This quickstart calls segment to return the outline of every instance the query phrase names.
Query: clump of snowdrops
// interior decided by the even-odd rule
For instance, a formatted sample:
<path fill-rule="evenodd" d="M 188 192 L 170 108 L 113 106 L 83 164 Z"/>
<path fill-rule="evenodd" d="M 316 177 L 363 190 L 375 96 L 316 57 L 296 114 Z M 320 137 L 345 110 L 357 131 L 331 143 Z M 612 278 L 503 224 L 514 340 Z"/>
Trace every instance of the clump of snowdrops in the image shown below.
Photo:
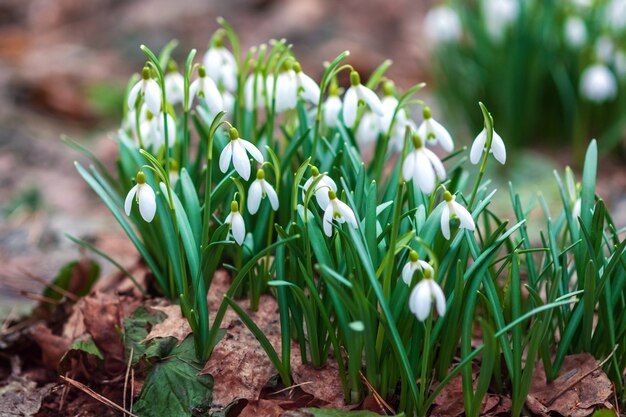
<path fill-rule="evenodd" d="M 563 207 L 549 207 L 540 199 L 545 222 L 540 242 L 529 241 L 525 220 L 534 207 L 525 206 L 510 185 L 511 212 L 495 214 L 489 206 L 496 192 L 484 176 L 487 164 L 504 164 L 507 159 L 505 140 L 494 129 L 494 119 L 482 103 L 474 110 L 482 116 L 483 128 L 472 142 L 454 136 L 440 122 L 446 114 L 434 114 L 418 96 L 422 83 L 400 92 L 384 74 L 390 63 L 385 62 L 366 80 L 346 61 L 347 51 L 326 64 L 319 82 L 306 74 L 317 69 L 303 67 L 284 39 L 241 51 L 237 35 L 224 19 L 221 24 L 203 57 L 192 50 L 180 67 L 172 60 L 173 42 L 156 55 L 142 45 L 148 59 L 140 74 L 129 82 L 125 115 L 118 137 L 119 155 L 116 174 L 108 173 L 96 158 L 88 169 L 77 163 L 77 170 L 108 207 L 150 269 L 159 291 L 179 304 L 192 329 L 198 358 L 207 359 L 221 336 L 220 325 L 228 306 L 236 311 L 267 352 L 285 385 L 291 384 L 290 361 L 292 339 L 297 341 L 302 360 L 317 368 L 336 361 L 346 402 L 357 403 L 372 389 L 397 410 L 424 416 L 441 388 L 461 373 L 467 415 L 476 416 L 488 388 L 512 393 L 513 415 L 520 415 L 537 361 L 542 361 L 549 379 L 555 379 L 566 354 L 585 351 L 607 360 L 605 368 L 622 394 L 626 353 L 621 343 L 626 333 L 624 246 L 602 200 L 595 196 L 596 142 L 589 145 L 581 184 L 568 169 L 564 181 L 556 174 Z M 282 343 L 278 352 L 234 298 L 248 296 L 253 310 L 265 292 L 278 300 Z M 206 296 L 217 268 L 230 270 L 233 281 L 211 323 Z M 481 363 L 477 381 L 473 381 L 471 362 Z M 340 87 L 337 76 L 346 72 L 350 83 Z M 365 163 L 361 151 L 369 147 L 374 157 Z M 479 347 L 472 346 L 477 333 L 483 338 Z"/>
<path fill-rule="evenodd" d="M 476 126 L 483 121 L 474 112 L 465 111 L 479 99 L 498 109 L 498 126 L 511 145 L 552 142 L 555 146 L 570 143 L 574 148 L 574 154 L 582 158 L 587 137 L 598 136 L 601 149 L 612 150 L 623 141 L 626 115 L 626 0 L 478 0 L 473 2 L 441 1 L 427 13 L 424 20 L 424 37 L 430 41 L 432 71 L 437 95 L 444 103 L 448 112 L 460 122 Z"/>

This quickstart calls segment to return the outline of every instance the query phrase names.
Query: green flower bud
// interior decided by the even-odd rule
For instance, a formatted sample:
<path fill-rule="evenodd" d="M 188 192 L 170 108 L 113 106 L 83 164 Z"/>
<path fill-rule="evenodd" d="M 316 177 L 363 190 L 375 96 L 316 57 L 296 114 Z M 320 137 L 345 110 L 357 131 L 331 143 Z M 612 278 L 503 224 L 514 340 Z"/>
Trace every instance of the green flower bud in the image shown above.
<path fill-rule="evenodd" d="M 431 110 L 428 106 L 425 106 L 423 109 L 423 116 L 425 120 L 430 119 L 432 117 Z"/>
<path fill-rule="evenodd" d="M 136 176 L 136 183 L 139 184 L 144 184 L 146 183 L 145 174 L 142 172 L 144 171 L 139 171 Z"/>
<path fill-rule="evenodd" d="M 432 273 L 430 269 L 425 268 L 423 271 L 424 278 L 428 279 L 432 278 Z"/>
<path fill-rule="evenodd" d="M 237 201 L 233 200 L 231 203 L 231 212 L 233 212 L 234 213 L 239 211 L 238 205 Z"/>
<path fill-rule="evenodd" d="M 149 80 L 151 77 L 151 73 L 150 69 L 147 65 L 143 67 L 142 72 L 142 79 L 147 80 Z"/>
<path fill-rule="evenodd" d="M 422 148 L 423 144 L 422 145 L 422 140 L 418 134 L 417 133 L 413 133 L 412 138 L 413 143 L 416 150 L 417 149 Z"/>
<path fill-rule="evenodd" d="M 357 86 L 361 84 L 360 77 L 359 73 L 355 71 L 351 71 L 350 76 L 350 82 L 352 86 Z"/>
<path fill-rule="evenodd" d="M 265 176 L 263 169 L 259 169 L 257 172 L 256 177 L 258 180 L 264 180 Z"/>
<path fill-rule="evenodd" d="M 411 250 L 410 253 L 410 261 L 414 263 L 418 261 L 419 260 L 419 256 L 417 252 L 413 250 Z"/>
<path fill-rule="evenodd" d="M 335 199 L 336 199 L 336 194 L 333 190 L 329 190 L 328 193 L 329 200 L 331 200 L 331 201 Z"/>
<path fill-rule="evenodd" d="M 229 130 L 229 135 L 231 140 L 235 140 L 240 138 L 239 137 L 238 131 L 235 127 L 231 127 Z"/>
<path fill-rule="evenodd" d="M 202 65 L 200 65 L 198 69 L 198 74 L 200 78 L 202 78 L 206 77 L 206 70 L 204 66 Z"/>
<path fill-rule="evenodd" d="M 447 202 L 449 202 L 453 200 L 453 198 L 452 194 L 448 191 L 446 190 L 443 195 L 444 200 Z"/>
<path fill-rule="evenodd" d="M 312 166 L 311 169 L 311 174 L 313 177 L 317 177 L 319 175 L 319 171 L 317 167 L 316 166 Z"/>

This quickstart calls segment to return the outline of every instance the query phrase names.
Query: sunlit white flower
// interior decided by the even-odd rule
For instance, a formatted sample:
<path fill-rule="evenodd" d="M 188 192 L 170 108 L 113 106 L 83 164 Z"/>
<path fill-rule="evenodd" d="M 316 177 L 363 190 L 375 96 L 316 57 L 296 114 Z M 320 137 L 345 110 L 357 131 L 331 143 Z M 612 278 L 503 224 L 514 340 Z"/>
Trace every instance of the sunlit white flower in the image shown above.
<path fill-rule="evenodd" d="M 450 240 L 450 220 L 456 217 L 459 219 L 460 223 L 459 228 L 471 231 L 475 231 L 475 224 L 471 215 L 465 207 L 455 201 L 455 196 L 452 196 L 450 192 L 446 191 L 444 193 L 445 206 L 443 208 L 441 218 L 441 230 L 445 239 Z"/>
<path fill-rule="evenodd" d="M 325 210 L 323 218 L 323 225 L 324 233 L 329 237 L 331 237 L 333 232 L 332 221 L 336 221 L 338 223 L 344 223 L 346 222 L 354 228 L 358 227 L 357 221 L 353 211 L 349 206 L 338 199 L 336 195 L 335 191 L 329 190 L 328 195 L 329 202 Z"/>
<path fill-rule="evenodd" d="M 218 32 L 212 41 L 212 44 L 206 52 L 203 59 L 203 64 L 206 69 L 208 75 L 216 84 L 221 86 L 226 90 L 232 93 L 235 92 L 237 85 L 237 65 L 236 60 L 232 53 L 223 46 L 223 34 Z"/>
<path fill-rule="evenodd" d="M 450 152 L 454 149 L 454 144 L 450 134 L 445 127 L 435 120 L 432 116 L 430 108 L 426 106 L 423 109 L 423 114 L 424 120 L 420 125 L 417 131 L 418 135 L 422 138 L 425 139 L 427 144 L 432 145 L 439 144 L 445 151 Z"/>
<path fill-rule="evenodd" d="M 127 216 L 130 216 L 133 201 L 137 200 L 138 205 L 141 217 L 147 222 L 151 222 L 154 218 L 156 211 L 156 197 L 154 192 L 150 185 L 146 183 L 144 172 L 140 171 L 136 177 L 136 183 L 127 194 L 124 205 L 125 212 Z"/>
<path fill-rule="evenodd" d="M 245 223 L 243 218 L 239 210 L 238 204 L 236 201 L 232 201 L 231 206 L 231 211 L 226 218 L 224 222 L 230 224 L 230 230 L 236 243 L 242 246 L 245 236 Z"/>
<path fill-rule="evenodd" d="M 446 178 L 445 168 L 439 158 L 431 151 L 425 147 L 419 135 L 414 132 L 413 137 L 414 150 L 407 155 L 402 166 L 402 173 L 405 181 L 413 180 L 422 192 L 429 194 L 435 189 L 437 178 L 441 180 Z"/>
<path fill-rule="evenodd" d="M 142 97 L 148 109 L 154 114 L 159 114 L 161 109 L 161 103 L 162 97 L 160 88 L 157 82 L 151 78 L 151 73 L 149 67 L 144 67 L 142 71 L 142 79 L 135 84 L 131 89 L 128 96 L 128 107 L 132 109 L 135 107 L 138 97 Z"/>
<path fill-rule="evenodd" d="M 404 137 L 406 126 L 413 122 L 408 120 L 406 112 L 404 108 L 398 108 L 399 104 L 398 100 L 394 95 L 394 89 L 392 81 L 388 81 L 384 84 L 382 104 L 384 114 L 381 120 L 381 133 L 386 134 L 390 133 L 389 141 L 389 145 L 396 149 L 402 149 Z"/>
<path fill-rule="evenodd" d="M 311 169 L 311 176 L 305 183 L 303 187 L 303 201 L 306 194 L 313 183 L 318 177 L 318 176 L 322 175 L 321 179 L 317 182 L 314 192 L 318 205 L 323 208 L 325 208 L 329 205 L 328 191 L 337 192 L 337 187 L 334 181 L 326 174 L 320 174 L 317 167 L 313 166 Z"/>
<path fill-rule="evenodd" d="M 320 93 L 320 88 L 316 82 L 309 76 L 304 73 L 301 68 L 300 64 L 297 62 L 293 64 L 293 69 L 295 73 L 295 81 L 297 90 L 297 94 L 304 100 L 314 104 L 318 104 Z"/>
<path fill-rule="evenodd" d="M 295 108 L 297 103 L 297 96 L 298 90 L 295 71 L 294 71 L 290 60 L 286 60 L 276 78 L 275 112 L 280 113 Z"/>
<path fill-rule="evenodd" d="M 206 76 L 206 71 L 204 66 L 200 66 L 198 70 L 199 78 L 194 81 L 190 86 L 188 108 L 192 108 L 193 101 L 196 95 L 205 100 L 209 110 L 212 114 L 216 114 L 225 109 L 224 108 L 223 99 L 213 80 Z"/>
<path fill-rule="evenodd" d="M 184 79 L 183 75 L 178 72 L 176 65 L 174 61 L 170 61 L 170 65 L 168 66 L 168 70 L 164 77 L 164 83 L 166 94 L 166 98 L 173 106 L 179 103 L 183 103 L 184 99 Z"/>
<path fill-rule="evenodd" d="M 167 118 L 167 123 L 168 145 L 170 148 L 173 147 L 176 141 L 176 124 L 175 120 L 169 113 L 165 113 L 165 118 L 162 112 L 157 118 L 153 118 L 152 122 L 154 127 L 152 131 L 153 133 L 152 138 L 152 143 L 157 150 L 163 145 L 165 145 L 165 131 L 166 133 L 165 120 L 163 119 Z"/>
<path fill-rule="evenodd" d="M 350 78 L 351 85 L 345 93 L 343 104 L 343 119 L 346 126 L 353 127 L 356 121 L 357 113 L 359 104 L 362 103 L 366 104 L 370 109 L 380 117 L 384 116 L 382 104 L 378 96 L 372 90 L 361 84 L 359 74 L 355 71 L 351 71 Z"/>
<path fill-rule="evenodd" d="M 420 281 L 411 292 L 409 299 L 409 309 L 415 315 L 418 320 L 423 321 L 429 317 L 434 300 L 436 309 L 439 315 L 440 316 L 444 316 L 446 311 L 446 300 L 443 291 L 437 282 L 431 278 L 431 270 L 425 270 L 425 278 Z"/>
<path fill-rule="evenodd" d="M 381 133 L 381 119 L 377 115 L 367 109 L 363 114 L 363 115 L 355 133 L 355 138 L 358 145 L 364 147 L 376 141 Z"/>
<path fill-rule="evenodd" d="M 427 37 L 436 44 L 447 42 L 457 42 L 461 39 L 462 33 L 462 25 L 459 17 L 455 10 L 450 7 L 442 5 L 430 9 L 426 14 L 424 21 L 424 32 Z"/>
<path fill-rule="evenodd" d="M 595 64 L 586 68 L 581 75 L 579 88 L 582 96 L 588 100 L 597 103 L 601 103 L 616 98 L 618 88 L 615 77 L 609 68 L 602 64 Z"/>
<path fill-rule="evenodd" d="M 231 162 L 231 159 L 235 169 L 243 179 L 247 181 L 250 176 L 250 161 L 248 157 L 248 153 L 259 163 L 264 163 L 264 158 L 260 151 L 250 142 L 240 138 L 237 129 L 233 127 L 229 130 L 230 141 L 221 152 L 219 163 L 220 170 L 224 173 L 227 172 Z"/>
<path fill-rule="evenodd" d="M 482 0 L 482 12 L 485 22 L 486 29 L 493 40 L 499 42 L 503 39 L 505 32 L 515 21 L 518 18 L 520 5 L 519 0 Z"/>
<path fill-rule="evenodd" d="M 484 128 L 475 138 L 470 151 L 470 162 L 473 164 L 478 164 L 484 151 L 485 151 L 487 143 L 487 132 Z M 503 141 L 499 134 L 494 129 L 490 151 L 498 162 L 505 165 L 506 159 L 506 149 Z"/>
<path fill-rule="evenodd" d="M 608 2 L 608 7 L 604 10 L 606 10 L 606 20 L 609 24 L 612 30 L 618 33 L 626 28 L 626 0 L 612 0 Z"/>
<path fill-rule="evenodd" d="M 570 48 L 575 49 L 581 48 L 587 41 L 587 30 L 586 25 L 584 21 L 581 17 L 577 16 L 570 16 L 565 20 L 564 31 L 564 37 L 567 44 Z"/>
<path fill-rule="evenodd" d="M 279 206 L 279 201 L 276 192 L 272 187 L 265 179 L 265 175 L 263 169 L 258 169 L 256 179 L 249 187 L 247 204 L 248 210 L 250 214 L 255 214 L 258 210 L 262 199 L 267 197 L 274 211 L 278 210 Z"/>
<path fill-rule="evenodd" d="M 427 262 L 419 259 L 418 253 L 412 250 L 411 251 L 409 256 L 410 260 L 403 268 L 401 274 L 402 278 L 406 285 L 410 286 L 412 282 L 415 271 L 420 271 L 424 274 L 426 270 L 429 270 L 432 276 L 434 272 L 432 266 Z"/>
<path fill-rule="evenodd" d="M 615 46 L 614 42 L 610 37 L 606 36 L 600 36 L 596 41 L 594 45 L 594 52 L 597 58 L 603 63 L 609 63 L 612 61 L 615 50 Z"/>
<path fill-rule="evenodd" d="M 338 95 L 329 95 L 323 105 L 323 112 L 324 122 L 328 127 L 332 128 L 337 126 L 339 122 L 339 115 L 342 109 L 342 102 Z"/>

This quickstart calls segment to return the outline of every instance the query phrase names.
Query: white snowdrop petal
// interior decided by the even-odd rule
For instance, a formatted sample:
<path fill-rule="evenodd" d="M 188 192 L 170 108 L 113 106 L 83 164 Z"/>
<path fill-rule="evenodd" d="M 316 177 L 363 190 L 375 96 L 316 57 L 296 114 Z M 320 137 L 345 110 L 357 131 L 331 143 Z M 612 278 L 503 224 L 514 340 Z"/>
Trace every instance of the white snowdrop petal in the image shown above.
<path fill-rule="evenodd" d="M 410 286 L 415 269 L 413 264 L 414 263 L 410 262 L 403 267 L 401 275 L 404 282 L 407 286 Z"/>
<path fill-rule="evenodd" d="M 325 207 L 329 205 L 330 201 L 328 195 L 328 188 L 319 186 L 319 182 L 315 192 L 316 201 L 320 207 Z"/>
<path fill-rule="evenodd" d="M 143 219 L 147 222 L 151 222 L 155 216 L 156 210 L 156 199 L 155 194 L 151 187 L 147 183 L 139 186 L 137 190 L 137 194 L 139 209 L 141 215 Z"/>
<path fill-rule="evenodd" d="M 433 167 L 438 178 L 442 180 L 446 178 L 446 173 L 445 168 L 443 164 L 439 158 L 433 152 L 426 148 L 422 148 L 424 153 Z"/>
<path fill-rule="evenodd" d="M 302 95 L 303 98 L 308 101 L 315 104 L 319 101 L 320 92 L 320 88 L 316 82 L 310 77 L 302 72 L 297 74 L 299 82 L 303 90 Z"/>
<path fill-rule="evenodd" d="M 242 215 L 238 212 L 234 212 L 236 213 L 232 213 L 231 222 L 231 230 L 234 238 L 237 244 L 242 245 L 245 237 L 245 224 Z"/>
<path fill-rule="evenodd" d="M 329 237 L 333 236 L 332 235 L 332 223 L 331 223 L 333 219 L 334 209 L 333 204 L 329 203 L 326 208 L 324 213 L 323 220 L 323 225 L 324 233 Z"/>
<path fill-rule="evenodd" d="M 499 134 L 494 131 L 492 141 L 491 151 L 497 161 L 504 165 L 506 161 L 506 149 L 503 141 Z"/>
<path fill-rule="evenodd" d="M 222 97 L 214 82 L 210 78 L 206 77 L 203 80 L 202 89 L 204 96 L 204 98 L 211 113 L 216 114 L 225 109 Z"/>
<path fill-rule="evenodd" d="M 452 138 L 450 134 L 445 127 L 435 120 L 431 118 L 430 121 L 432 132 L 440 145 L 446 152 L 451 152 L 454 148 L 454 144 Z"/>
<path fill-rule="evenodd" d="M 422 148 L 422 151 L 415 152 L 415 168 L 413 172 L 413 179 L 418 185 L 422 192 L 429 194 L 435 189 L 436 181 L 436 177 L 434 169 Z"/>
<path fill-rule="evenodd" d="M 480 160 L 482 153 L 483 153 L 487 137 L 486 129 L 483 129 L 476 137 L 473 142 L 470 152 L 470 162 L 473 164 L 477 164 Z"/>
<path fill-rule="evenodd" d="M 439 285 L 433 279 L 429 279 L 431 287 L 431 293 L 434 298 L 437 311 L 439 316 L 443 317 L 446 312 L 446 300 L 443 291 Z"/>
<path fill-rule="evenodd" d="M 408 182 L 414 177 L 413 173 L 416 167 L 415 166 L 416 162 L 415 161 L 415 151 L 413 151 L 408 154 L 403 162 L 402 171 L 403 179 Z"/>
<path fill-rule="evenodd" d="M 261 180 L 257 180 L 253 181 L 249 188 L 248 192 L 247 207 L 250 214 L 256 214 L 259 208 L 262 199 L 263 189 Z"/>
<path fill-rule="evenodd" d="M 124 206 L 125 212 L 127 216 L 130 216 L 131 211 L 132 207 L 132 203 L 136 193 L 138 185 L 137 184 L 131 188 L 128 193 L 125 200 Z"/>
<path fill-rule="evenodd" d="M 250 142 L 246 140 L 242 139 L 238 139 L 239 142 L 245 149 L 257 162 L 262 164 L 264 162 L 264 158 L 263 156 L 257 147 Z"/>
<path fill-rule="evenodd" d="M 468 230 L 473 231 L 475 228 L 474 220 L 468 210 L 460 204 L 455 201 L 451 202 L 452 206 L 453 204 L 454 211 L 460 221 L 460 227 Z"/>
<path fill-rule="evenodd" d="M 230 164 L 231 158 L 232 160 L 233 148 L 232 141 L 230 141 L 221 152 L 219 162 L 219 167 L 222 173 L 226 173 Z"/>
<path fill-rule="evenodd" d="M 352 209 L 345 203 L 336 199 L 337 205 L 337 211 L 340 213 L 341 217 L 345 219 L 353 228 L 357 228 L 358 224 L 354 213 Z"/>
<path fill-rule="evenodd" d="M 274 211 L 278 210 L 279 206 L 279 202 L 277 194 L 273 187 L 268 183 L 264 180 L 262 185 L 265 192 L 269 200 L 271 206 Z"/>
<path fill-rule="evenodd" d="M 338 123 L 338 116 L 342 109 L 342 105 L 341 100 L 338 96 L 329 96 L 323 106 L 324 120 L 325 124 L 329 127 L 336 127 Z"/>
<path fill-rule="evenodd" d="M 311 186 L 314 180 L 314 177 L 309 177 L 305 182 L 304 186 L 303 184 L 302 196 L 302 200 L 304 201 L 306 197 L 306 194 Z"/>
<path fill-rule="evenodd" d="M 167 100 L 173 105 L 183 102 L 184 96 L 184 78 L 181 74 L 176 72 L 166 74 L 164 80 L 166 95 Z"/>
<path fill-rule="evenodd" d="M 432 297 L 427 280 L 422 280 L 416 286 L 413 290 L 411 297 L 411 303 L 412 311 L 416 316 L 418 320 L 423 321 L 427 319 L 430 313 L 432 304 Z"/>
<path fill-rule="evenodd" d="M 198 79 L 191 83 L 191 84 L 189 88 L 189 94 L 187 106 L 188 109 L 191 109 L 194 99 L 198 93 L 200 80 Z"/>
<path fill-rule="evenodd" d="M 144 96 L 146 104 L 148 108 L 154 115 L 159 115 L 161 108 L 161 91 L 159 86 L 155 80 L 151 79 L 146 81 L 145 86 Z"/>
<path fill-rule="evenodd" d="M 380 98 L 370 89 L 362 85 L 357 86 L 359 98 L 361 98 L 370 108 L 370 109 L 380 117 L 384 116 L 384 110 Z"/>
<path fill-rule="evenodd" d="M 572 210 L 572 215 L 574 220 L 576 220 L 581 214 L 581 199 L 577 199 Z"/>
<path fill-rule="evenodd" d="M 446 240 L 450 240 L 450 210 L 448 204 L 445 204 L 445 205 L 442 210 L 441 218 L 441 222 L 440 222 L 442 234 Z"/>
<path fill-rule="evenodd" d="M 135 84 L 131 89 L 128 96 L 128 107 L 132 109 L 134 109 L 139 93 L 141 90 L 142 84 L 142 80 L 141 80 Z"/>
<path fill-rule="evenodd" d="M 343 108 L 343 119 L 346 126 L 352 128 L 354 125 L 356 120 L 358 107 L 358 97 L 357 92 L 354 87 L 350 87 L 346 92 L 344 97 Z"/>
<path fill-rule="evenodd" d="M 251 170 L 250 166 L 250 162 L 247 155 L 246 151 L 238 140 L 231 141 L 232 147 L 232 154 L 233 164 L 236 170 L 243 179 L 247 181 L 249 179 Z"/>

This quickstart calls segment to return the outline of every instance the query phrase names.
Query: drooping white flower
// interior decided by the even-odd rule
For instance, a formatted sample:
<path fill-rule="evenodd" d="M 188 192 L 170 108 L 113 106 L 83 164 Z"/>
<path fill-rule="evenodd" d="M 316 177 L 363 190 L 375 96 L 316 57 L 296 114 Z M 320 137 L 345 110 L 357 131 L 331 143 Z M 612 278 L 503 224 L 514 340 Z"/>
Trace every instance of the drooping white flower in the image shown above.
<path fill-rule="evenodd" d="M 194 99 L 196 95 L 205 101 L 211 114 L 216 114 L 225 109 L 224 108 L 223 98 L 212 79 L 206 76 L 206 71 L 204 66 L 200 66 L 198 70 L 199 78 L 194 81 L 190 86 L 188 108 L 191 109 Z"/>
<path fill-rule="evenodd" d="M 184 79 L 183 75 L 178 72 L 177 67 L 174 61 L 170 61 L 167 72 L 164 77 L 164 83 L 166 94 L 166 99 L 173 105 L 183 103 L 184 99 Z"/>
<path fill-rule="evenodd" d="M 612 61 L 614 54 L 616 48 L 613 39 L 607 36 L 600 36 L 596 41 L 594 45 L 594 52 L 597 58 L 603 63 L 609 63 Z"/>
<path fill-rule="evenodd" d="M 297 103 L 297 94 L 298 92 L 295 72 L 293 68 L 291 60 L 287 59 L 283 63 L 279 73 L 276 78 L 275 112 L 280 113 L 295 108 Z"/>
<path fill-rule="evenodd" d="M 357 113 L 359 104 L 362 103 L 366 104 L 370 109 L 380 117 L 384 117 L 383 107 L 379 97 L 372 90 L 361 84 L 359 74 L 355 71 L 351 71 L 350 78 L 351 85 L 345 93 L 343 104 L 343 118 L 345 125 L 352 128 L 356 121 Z"/>
<path fill-rule="evenodd" d="M 602 64 L 595 64 L 586 68 L 581 75 L 579 88 L 582 96 L 588 100 L 597 103 L 601 103 L 616 98 L 618 88 L 616 78 L 608 67 Z"/>
<path fill-rule="evenodd" d="M 564 38 L 568 46 L 573 49 L 578 49 L 582 47 L 587 41 L 587 28 L 585 22 L 581 17 L 577 16 L 570 16 L 565 20 L 564 31 Z"/>
<path fill-rule="evenodd" d="M 156 212 L 156 197 L 154 192 L 150 185 L 146 183 L 144 172 L 140 171 L 136 177 L 136 183 L 127 194 L 124 205 L 125 212 L 127 216 L 130 216 L 133 201 L 137 200 L 138 205 L 141 217 L 148 223 L 153 220 Z"/>
<path fill-rule="evenodd" d="M 487 132 L 484 128 L 475 138 L 470 151 L 470 162 L 473 164 L 478 164 L 484 151 L 485 151 L 487 143 Z M 498 162 L 505 165 L 506 159 L 506 149 L 503 141 L 499 134 L 494 129 L 490 151 Z"/>
<path fill-rule="evenodd" d="M 320 93 L 320 88 L 316 82 L 309 76 L 303 72 L 299 63 L 295 62 L 293 66 L 293 69 L 295 73 L 295 79 L 297 94 L 300 97 L 304 100 L 314 104 L 318 104 Z"/>
<path fill-rule="evenodd" d="M 361 148 L 371 144 L 377 140 L 379 135 L 382 131 L 381 126 L 381 118 L 369 110 L 366 110 L 363 115 L 355 133 L 355 138 L 357 143 Z"/>
<path fill-rule="evenodd" d="M 409 299 L 409 309 L 415 315 L 418 320 L 423 321 L 427 319 L 431 312 L 433 301 L 434 300 L 437 312 L 438 312 L 439 316 L 444 316 L 446 311 L 446 300 L 443 291 L 439 285 L 434 279 L 430 278 L 430 271 L 425 272 L 425 278 L 420 281 L 411 292 Z"/>
<path fill-rule="evenodd" d="M 333 128 L 337 126 L 339 122 L 339 115 L 342 109 L 342 102 L 339 96 L 339 88 L 333 80 L 329 88 L 329 95 L 323 104 L 323 116 L 325 125 L 330 128 Z"/>
<path fill-rule="evenodd" d="M 344 223 L 346 222 L 354 228 L 358 227 L 357 221 L 353 211 L 349 206 L 338 199 L 336 195 L 335 191 L 329 190 L 328 195 L 329 202 L 325 210 L 323 218 L 323 225 L 324 233 L 329 237 L 331 237 L 333 232 L 332 221 L 336 221 L 338 223 Z"/>
<path fill-rule="evenodd" d="M 626 27 L 626 0 L 610 0 L 605 10 L 606 12 L 606 20 L 611 28 L 614 32 L 619 33 L 623 31 Z"/>
<path fill-rule="evenodd" d="M 244 85 L 244 96 L 246 109 L 251 111 L 255 108 L 263 108 L 266 104 L 271 105 L 271 95 L 273 91 L 273 87 L 274 83 L 272 75 L 268 73 L 265 84 L 263 81 L 263 73 L 250 73 L 247 78 Z"/>
<path fill-rule="evenodd" d="M 520 12 L 520 7 L 519 0 L 482 0 L 482 12 L 486 28 L 493 41 L 499 42 L 503 40 L 505 32 L 515 21 L 518 17 Z"/>
<path fill-rule="evenodd" d="M 448 6 L 442 5 L 430 9 L 426 14 L 424 21 L 424 34 L 435 44 L 450 42 L 456 42 L 460 41 L 462 34 L 462 25 L 459 17 L 455 10 Z"/>
<path fill-rule="evenodd" d="M 411 251 L 409 256 L 410 260 L 403 268 L 401 274 L 403 280 L 407 286 L 410 286 L 412 282 L 415 271 L 420 271 L 424 274 L 426 270 L 430 270 L 431 276 L 434 272 L 432 266 L 427 262 L 419 259 L 418 253 L 412 250 Z"/>
<path fill-rule="evenodd" d="M 137 100 L 141 95 L 148 109 L 154 114 L 159 114 L 161 109 L 161 103 L 162 97 L 160 88 L 158 84 L 151 76 L 150 68 L 146 66 L 142 71 L 142 79 L 135 84 L 131 89 L 128 96 L 128 107 L 132 109 L 135 107 Z"/>
<path fill-rule="evenodd" d="M 279 201 L 275 190 L 265 179 L 265 175 L 263 169 L 259 169 L 257 172 L 256 179 L 249 187 L 247 204 L 248 210 L 250 214 L 256 214 L 259 208 L 262 199 L 267 197 L 270 202 L 271 206 L 274 211 L 278 210 L 279 206 Z"/>
<path fill-rule="evenodd" d="M 152 120 L 154 127 L 152 139 L 152 143 L 157 150 L 163 145 L 165 145 L 165 132 L 166 130 L 164 116 L 162 112 L 160 115 Z M 171 149 L 173 147 L 176 141 L 176 122 L 174 118 L 169 113 L 165 113 L 165 118 L 167 118 L 167 123 L 168 145 Z"/>
<path fill-rule="evenodd" d="M 260 151 L 250 142 L 240 138 L 237 129 L 233 127 L 229 130 L 230 141 L 221 152 L 219 163 L 220 170 L 225 174 L 228 170 L 229 165 L 230 167 L 231 159 L 235 169 L 243 179 L 247 181 L 250 176 L 250 161 L 248 157 L 248 153 L 259 163 L 264 163 L 264 158 Z"/>
<path fill-rule="evenodd" d="M 427 144 L 432 145 L 439 144 L 445 151 L 450 152 L 454 149 L 454 144 L 451 136 L 447 129 L 433 118 L 429 107 L 425 106 L 423 109 L 423 114 L 424 120 L 420 125 L 417 131 L 418 135 L 422 138 L 425 139 Z"/>
<path fill-rule="evenodd" d="M 475 224 L 471 215 L 465 207 L 455 201 L 455 197 L 450 192 L 446 191 L 444 193 L 444 198 L 446 205 L 442 208 L 441 222 L 440 224 L 442 233 L 445 239 L 450 240 L 450 220 L 456 216 L 460 222 L 459 228 L 474 231 L 475 229 Z"/>
<path fill-rule="evenodd" d="M 334 181 L 326 174 L 320 174 L 317 167 L 313 166 L 311 169 L 311 176 L 305 183 L 303 187 L 303 197 L 302 195 L 303 201 L 307 192 L 319 175 L 322 175 L 321 179 L 317 182 L 314 192 L 317 202 L 321 208 L 325 208 L 329 205 L 328 191 L 337 192 L 337 187 Z"/>
<path fill-rule="evenodd" d="M 237 86 L 237 65 L 236 60 L 232 53 L 223 46 L 223 33 L 220 32 L 215 35 L 212 41 L 212 45 L 208 49 L 205 54 L 203 60 L 203 64 L 206 69 L 208 76 L 218 85 L 222 87 L 227 91 L 234 93 Z"/>
<path fill-rule="evenodd" d="M 231 206 L 231 211 L 224 221 L 230 225 L 230 230 L 236 243 L 241 246 L 243 243 L 245 236 L 245 223 L 243 218 L 239 210 L 238 204 L 236 201 L 232 201 Z"/>
<path fill-rule="evenodd" d="M 425 147 L 419 135 L 414 132 L 413 137 L 414 150 L 407 155 L 402 166 L 402 173 L 405 181 L 413 180 L 422 192 L 429 194 L 435 189 L 437 178 L 441 180 L 446 178 L 445 168 L 439 158 L 431 151 Z"/>
<path fill-rule="evenodd" d="M 408 125 L 412 124 L 412 121 L 408 120 L 406 111 L 402 108 L 398 108 L 399 102 L 394 93 L 394 87 L 392 81 L 388 81 L 384 84 L 383 91 L 383 96 L 382 103 L 384 115 L 381 118 L 381 134 L 390 134 L 389 141 L 390 146 L 395 149 L 401 149 L 403 145 L 405 130 Z"/>

